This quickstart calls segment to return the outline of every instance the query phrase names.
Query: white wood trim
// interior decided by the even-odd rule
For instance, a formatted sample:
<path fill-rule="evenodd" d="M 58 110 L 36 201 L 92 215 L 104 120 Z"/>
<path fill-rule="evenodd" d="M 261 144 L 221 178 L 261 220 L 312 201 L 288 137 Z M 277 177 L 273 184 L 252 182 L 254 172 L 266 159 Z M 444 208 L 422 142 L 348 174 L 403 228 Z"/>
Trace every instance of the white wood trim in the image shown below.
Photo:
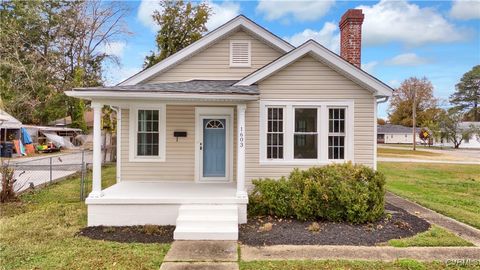
<path fill-rule="evenodd" d="M 373 147 L 374 145 L 373 168 L 375 170 L 377 170 L 377 136 L 378 132 L 377 127 L 378 127 L 377 122 L 377 112 L 378 108 L 377 98 L 374 97 L 373 99 L 374 103 L 374 119 L 373 124 L 374 136 Z"/>
<path fill-rule="evenodd" d="M 110 106 L 116 113 L 116 119 L 117 123 L 116 132 L 116 181 L 117 183 L 121 182 L 121 151 L 122 131 L 122 109 L 119 107 L 114 106 Z"/>
<path fill-rule="evenodd" d="M 209 33 L 199 40 L 190 45 L 171 56 L 153 66 L 138 73 L 118 84 L 119 86 L 130 85 L 135 85 L 152 77 L 183 60 L 220 39 L 225 36 L 241 27 L 247 30 L 251 33 L 260 37 L 274 47 L 284 52 L 288 52 L 294 48 L 291 44 L 273 34 L 244 16 L 240 15 Z"/>
<path fill-rule="evenodd" d="M 195 170 L 194 174 L 195 182 L 210 183 L 233 182 L 233 128 L 234 109 L 230 107 L 195 107 Z M 215 117 L 225 117 L 227 126 L 226 133 L 226 152 L 227 150 L 226 159 L 226 177 L 224 178 L 213 177 L 207 178 L 202 176 L 202 171 L 203 153 L 200 149 L 200 144 L 203 143 L 203 118 L 213 118 Z"/>
<path fill-rule="evenodd" d="M 245 123 L 246 105 L 244 104 L 238 104 L 237 107 L 237 179 L 236 177 L 237 183 L 237 189 L 236 196 L 240 198 L 249 198 L 245 188 L 245 160 L 246 138 L 246 127 Z"/>
<path fill-rule="evenodd" d="M 144 105 L 140 105 L 136 104 L 129 107 L 129 162 L 164 162 L 166 159 L 166 104 Z M 159 110 L 159 155 L 154 157 L 154 156 L 143 157 L 141 156 L 137 156 L 137 142 L 138 120 L 138 110 Z"/>
<path fill-rule="evenodd" d="M 260 165 L 323 165 L 333 163 L 339 163 L 347 161 L 354 161 L 354 100 L 260 100 L 260 111 L 259 154 Z M 312 107 L 318 108 L 317 112 L 318 116 L 317 122 L 318 140 L 318 152 L 317 159 L 293 159 L 294 110 L 295 107 L 299 108 Z M 266 135 L 267 107 L 284 107 L 284 159 L 266 159 Z M 345 160 L 332 160 L 328 159 L 328 108 L 346 108 L 345 131 Z"/>
<path fill-rule="evenodd" d="M 246 86 L 251 85 L 267 77 L 291 63 L 309 53 L 319 58 L 322 62 L 356 82 L 376 95 L 391 96 L 393 92 L 391 88 L 374 78 L 364 71 L 356 67 L 329 50 L 312 40 L 310 40 L 271 63 L 247 76 L 235 84 L 237 86 Z"/>
<path fill-rule="evenodd" d="M 98 198 L 103 196 L 102 188 L 101 184 L 102 180 L 102 139 L 101 117 L 103 105 L 94 101 L 91 105 L 91 108 L 93 108 L 93 156 L 92 179 L 92 190 L 90 194 L 89 193 L 89 198 Z"/>
<path fill-rule="evenodd" d="M 149 92 L 132 91 L 128 92 L 118 91 L 64 91 L 67 96 L 91 100 L 96 99 L 106 99 L 129 100 L 139 100 L 146 99 L 150 100 L 154 99 L 166 101 L 171 100 L 198 101 L 252 101 L 260 99 L 258 95 L 236 94 L 204 94 L 182 93 Z"/>
<path fill-rule="evenodd" d="M 252 56 L 251 49 L 251 41 L 249 40 L 230 40 L 229 51 L 229 66 L 234 68 L 237 67 L 251 67 L 251 60 Z M 248 63 L 242 64 L 244 63 L 234 63 L 233 60 L 233 50 L 232 48 L 234 43 L 247 43 L 248 49 Z"/>

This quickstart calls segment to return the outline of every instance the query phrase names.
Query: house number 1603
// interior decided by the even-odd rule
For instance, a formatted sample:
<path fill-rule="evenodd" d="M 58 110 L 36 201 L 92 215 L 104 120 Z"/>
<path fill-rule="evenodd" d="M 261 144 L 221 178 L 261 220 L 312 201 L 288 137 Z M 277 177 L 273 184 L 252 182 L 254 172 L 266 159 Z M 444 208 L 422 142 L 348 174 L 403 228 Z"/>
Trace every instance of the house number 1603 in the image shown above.
<path fill-rule="evenodd" d="M 244 147 L 244 137 L 243 126 L 240 127 L 239 138 L 239 147 L 242 148 Z"/>

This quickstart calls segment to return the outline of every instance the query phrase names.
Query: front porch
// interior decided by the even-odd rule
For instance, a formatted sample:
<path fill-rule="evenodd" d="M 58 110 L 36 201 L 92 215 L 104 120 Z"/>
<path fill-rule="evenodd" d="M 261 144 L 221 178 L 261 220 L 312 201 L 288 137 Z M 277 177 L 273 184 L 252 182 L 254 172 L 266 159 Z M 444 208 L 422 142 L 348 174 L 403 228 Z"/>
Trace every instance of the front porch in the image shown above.
<path fill-rule="evenodd" d="M 248 200 L 246 197 L 241 197 L 237 196 L 237 189 L 235 183 L 205 183 L 165 181 L 160 182 L 144 181 L 124 181 L 102 190 L 102 197 L 89 197 L 85 200 L 88 207 L 88 226 L 125 226 L 150 224 L 165 225 L 176 225 L 180 206 L 187 205 L 212 205 L 235 206 L 238 208 L 238 223 L 246 223 L 246 207 Z"/>
<path fill-rule="evenodd" d="M 208 239 L 227 240 L 238 239 L 238 223 L 245 223 L 247 218 L 246 209 L 248 198 L 245 185 L 245 118 L 247 103 L 259 99 L 257 86 L 239 87 L 233 86 L 234 81 L 210 81 L 195 80 L 178 83 L 160 83 L 119 87 L 87 88 L 74 89 L 68 95 L 91 100 L 94 118 L 93 137 L 93 159 L 92 190 L 86 201 L 88 208 L 88 226 L 125 226 L 150 224 L 159 225 L 176 225 L 175 239 Z M 101 184 L 101 143 L 101 114 L 104 106 L 110 106 L 117 114 L 117 184 L 109 188 L 103 190 Z"/>

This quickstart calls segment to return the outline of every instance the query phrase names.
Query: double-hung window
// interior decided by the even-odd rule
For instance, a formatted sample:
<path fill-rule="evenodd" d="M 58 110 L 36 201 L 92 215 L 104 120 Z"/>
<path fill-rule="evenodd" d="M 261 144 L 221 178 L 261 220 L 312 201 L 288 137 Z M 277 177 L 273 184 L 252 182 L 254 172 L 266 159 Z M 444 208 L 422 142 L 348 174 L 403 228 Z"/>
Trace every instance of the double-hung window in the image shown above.
<path fill-rule="evenodd" d="M 294 124 L 294 136 L 293 140 L 294 148 L 294 159 L 318 159 L 318 133 L 317 108 L 294 108 L 294 113 L 295 117 Z"/>
<path fill-rule="evenodd" d="M 329 108 L 329 123 L 328 146 L 328 158 L 331 159 L 341 159 L 341 160 L 345 159 L 345 108 Z"/>
<path fill-rule="evenodd" d="M 129 144 L 130 150 L 130 161 L 148 162 L 157 161 L 163 161 L 165 158 L 165 108 L 163 104 L 156 107 L 134 108 L 130 108 L 130 140 Z"/>
<path fill-rule="evenodd" d="M 267 159 L 283 159 L 284 155 L 284 107 L 268 107 L 267 110 Z"/>
<path fill-rule="evenodd" d="M 137 156 L 159 156 L 159 110 L 138 110 L 138 118 L 137 143 Z"/>

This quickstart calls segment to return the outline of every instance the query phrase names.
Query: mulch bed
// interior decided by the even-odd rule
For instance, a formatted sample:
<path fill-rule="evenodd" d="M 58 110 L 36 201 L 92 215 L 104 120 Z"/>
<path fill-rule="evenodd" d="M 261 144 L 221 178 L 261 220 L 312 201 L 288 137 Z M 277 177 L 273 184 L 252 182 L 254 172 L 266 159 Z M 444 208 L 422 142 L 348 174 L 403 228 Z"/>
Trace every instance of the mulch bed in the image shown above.
<path fill-rule="evenodd" d="M 408 237 L 430 229 L 430 223 L 390 204 L 386 204 L 386 216 L 378 221 L 373 223 L 357 225 L 345 223 L 324 222 L 318 221 L 320 231 L 311 231 L 307 229 L 313 221 L 300 221 L 292 219 L 282 219 L 271 217 L 265 217 L 249 218 L 248 223 L 239 226 L 239 241 L 244 244 L 257 246 L 262 245 L 279 245 L 283 244 L 298 245 L 353 245 L 374 246 L 392 239 Z M 173 243 L 173 232 L 176 226 L 164 226 L 146 225 L 144 226 L 125 226 L 113 227 L 103 226 L 85 227 L 76 234 L 93 239 L 129 243 Z M 272 227 L 270 231 L 260 232 L 260 227 L 267 223 L 271 223 Z M 386 217 L 390 214 L 391 218 Z"/>
<path fill-rule="evenodd" d="M 356 225 L 353 224 L 318 221 L 319 227 L 319 231 L 312 231 L 308 229 L 312 221 L 305 222 L 292 219 L 282 219 L 271 217 L 265 217 L 249 218 L 248 223 L 240 226 L 239 231 L 239 240 L 244 244 L 256 246 L 268 245 L 353 245 L 372 246 L 387 242 L 388 240 L 413 236 L 418 233 L 426 231 L 430 228 L 430 224 L 426 221 L 418 217 L 408 213 L 402 209 L 389 204 L 386 204 L 386 214 L 383 218 L 376 222 L 372 223 Z M 272 223 L 271 230 L 265 231 L 265 223 Z"/>
<path fill-rule="evenodd" d="M 83 236 L 97 240 L 104 240 L 127 243 L 169 243 L 173 242 L 173 232 L 176 226 L 165 226 L 147 225 L 145 226 L 120 226 L 116 227 L 98 226 L 86 227 L 80 230 L 77 234 L 77 236 Z"/>

